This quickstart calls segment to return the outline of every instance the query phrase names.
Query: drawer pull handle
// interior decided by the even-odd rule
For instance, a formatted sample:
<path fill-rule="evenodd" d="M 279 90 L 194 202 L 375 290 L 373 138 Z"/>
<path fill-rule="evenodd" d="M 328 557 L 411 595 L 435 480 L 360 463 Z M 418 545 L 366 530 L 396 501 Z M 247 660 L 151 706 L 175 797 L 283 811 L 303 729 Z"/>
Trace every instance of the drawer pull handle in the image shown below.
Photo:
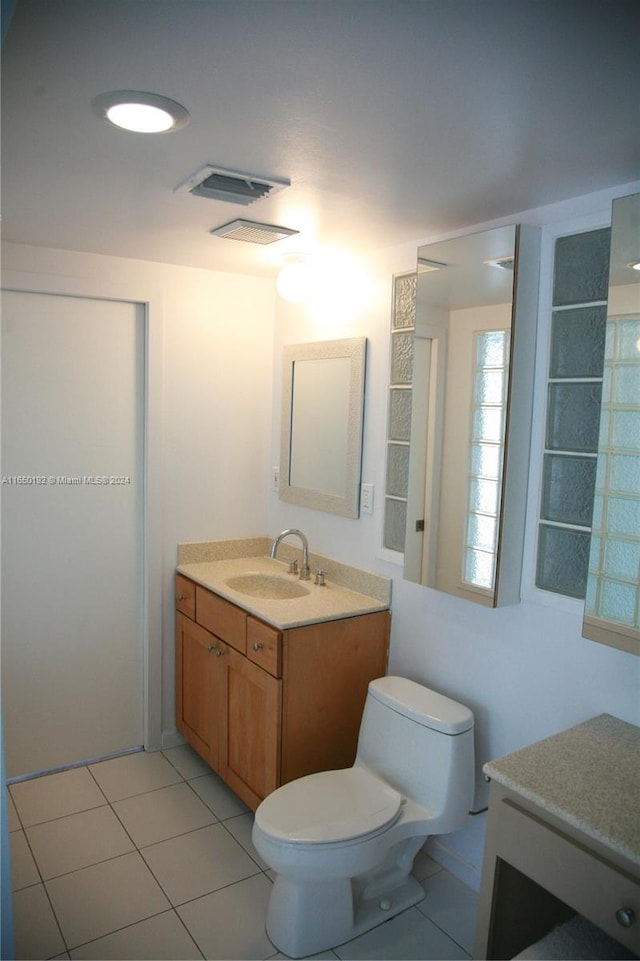
<path fill-rule="evenodd" d="M 254 642 L 252 646 L 255 652 L 259 651 L 263 649 L 263 644 L 258 642 Z"/>
<path fill-rule="evenodd" d="M 629 928 L 634 924 L 635 918 L 635 911 L 631 908 L 620 908 L 616 913 L 616 920 L 622 927 Z"/>

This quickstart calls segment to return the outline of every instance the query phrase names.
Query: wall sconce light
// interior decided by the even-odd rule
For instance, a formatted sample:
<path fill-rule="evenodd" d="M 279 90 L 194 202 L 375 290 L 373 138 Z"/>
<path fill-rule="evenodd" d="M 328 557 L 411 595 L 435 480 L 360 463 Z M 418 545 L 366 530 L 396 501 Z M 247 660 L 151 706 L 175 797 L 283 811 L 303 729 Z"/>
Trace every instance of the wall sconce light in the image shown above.
<path fill-rule="evenodd" d="M 287 256 L 285 264 L 279 272 L 276 282 L 277 291 L 283 299 L 291 303 L 304 303 L 311 295 L 313 279 L 311 267 L 304 255 L 298 254 L 292 254 Z"/>
<path fill-rule="evenodd" d="M 157 94 L 145 92 L 121 90 L 101 94 L 92 100 L 92 109 L 104 121 L 114 126 L 130 131 L 142 133 L 161 133 L 172 132 L 189 124 L 190 116 L 186 108 L 172 100 Z"/>

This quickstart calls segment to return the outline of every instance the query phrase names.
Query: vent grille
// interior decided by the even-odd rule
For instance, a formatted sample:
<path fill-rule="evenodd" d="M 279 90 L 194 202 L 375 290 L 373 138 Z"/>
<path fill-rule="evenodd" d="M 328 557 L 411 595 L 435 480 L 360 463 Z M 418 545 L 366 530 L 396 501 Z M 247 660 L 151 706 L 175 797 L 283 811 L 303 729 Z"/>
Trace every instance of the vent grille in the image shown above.
<path fill-rule="evenodd" d="M 239 219 L 210 230 L 211 234 L 225 238 L 235 240 L 266 245 L 297 234 L 297 230 Z"/>
<path fill-rule="evenodd" d="M 196 196 L 244 205 L 248 205 L 259 199 L 273 195 L 291 183 L 287 180 L 267 179 L 250 174 L 206 165 L 177 187 L 176 192 L 187 191 Z"/>

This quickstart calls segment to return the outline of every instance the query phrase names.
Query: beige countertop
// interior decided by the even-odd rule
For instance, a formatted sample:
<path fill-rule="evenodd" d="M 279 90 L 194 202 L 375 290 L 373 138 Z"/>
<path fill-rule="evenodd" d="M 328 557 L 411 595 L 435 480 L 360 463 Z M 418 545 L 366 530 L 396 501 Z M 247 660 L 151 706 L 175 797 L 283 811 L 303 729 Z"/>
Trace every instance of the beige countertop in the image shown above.
<path fill-rule="evenodd" d="M 503 786 L 519 794 L 636 863 L 640 865 L 640 728 L 608 714 L 602 714 L 578 725 L 484 765 L 484 772 Z"/>
<path fill-rule="evenodd" d="M 274 626 L 284 629 L 389 609 L 390 583 L 386 586 L 387 579 L 338 564 L 318 555 L 312 555 L 312 575 L 310 581 L 301 581 L 294 575 L 288 574 L 288 563 L 257 553 L 239 557 L 227 556 L 235 552 L 229 547 L 208 549 L 202 546 L 180 545 L 178 572 Z M 225 582 L 230 578 L 242 574 L 275 574 L 302 585 L 309 592 L 301 597 L 282 599 L 255 597 L 233 589 Z M 370 585 L 378 596 L 354 590 L 352 586 L 337 583 L 338 579 L 356 584 Z M 318 566 L 327 571 L 325 586 L 315 585 L 313 575 Z M 258 541 L 257 549 L 263 548 L 269 540 L 253 539 L 247 542 L 252 550 L 257 546 L 252 541 Z M 233 542 L 211 542 L 217 545 L 229 544 Z"/>

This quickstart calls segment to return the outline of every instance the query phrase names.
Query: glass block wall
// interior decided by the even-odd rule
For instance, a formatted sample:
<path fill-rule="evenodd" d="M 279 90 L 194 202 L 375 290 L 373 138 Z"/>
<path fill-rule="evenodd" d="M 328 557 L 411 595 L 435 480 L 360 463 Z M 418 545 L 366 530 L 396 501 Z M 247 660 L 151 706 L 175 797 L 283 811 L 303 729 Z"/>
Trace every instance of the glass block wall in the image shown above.
<path fill-rule="evenodd" d="M 545 590 L 576 598 L 585 598 L 596 474 L 606 326 L 606 305 L 608 290 L 610 228 L 604 228 L 558 238 L 555 249 L 552 320 L 547 395 L 547 411 L 536 573 L 536 585 Z"/>
<path fill-rule="evenodd" d="M 383 539 L 384 548 L 404 553 L 407 504 L 413 368 L 413 345 L 415 322 L 416 288 L 416 272 L 394 276 L 391 318 L 391 359 L 384 516 Z"/>
<path fill-rule="evenodd" d="M 640 630 L 640 317 L 610 317 L 607 322 L 602 407 L 600 427 L 598 468 L 593 516 L 593 530 L 585 606 L 585 614 Z"/>
<path fill-rule="evenodd" d="M 470 472 L 468 481 L 467 516 L 462 578 L 465 582 L 484 589 L 493 590 L 495 582 L 498 518 L 504 444 L 504 422 L 507 398 L 510 336 L 508 330 L 475 332 L 474 369 L 470 449 L 469 456 Z"/>

